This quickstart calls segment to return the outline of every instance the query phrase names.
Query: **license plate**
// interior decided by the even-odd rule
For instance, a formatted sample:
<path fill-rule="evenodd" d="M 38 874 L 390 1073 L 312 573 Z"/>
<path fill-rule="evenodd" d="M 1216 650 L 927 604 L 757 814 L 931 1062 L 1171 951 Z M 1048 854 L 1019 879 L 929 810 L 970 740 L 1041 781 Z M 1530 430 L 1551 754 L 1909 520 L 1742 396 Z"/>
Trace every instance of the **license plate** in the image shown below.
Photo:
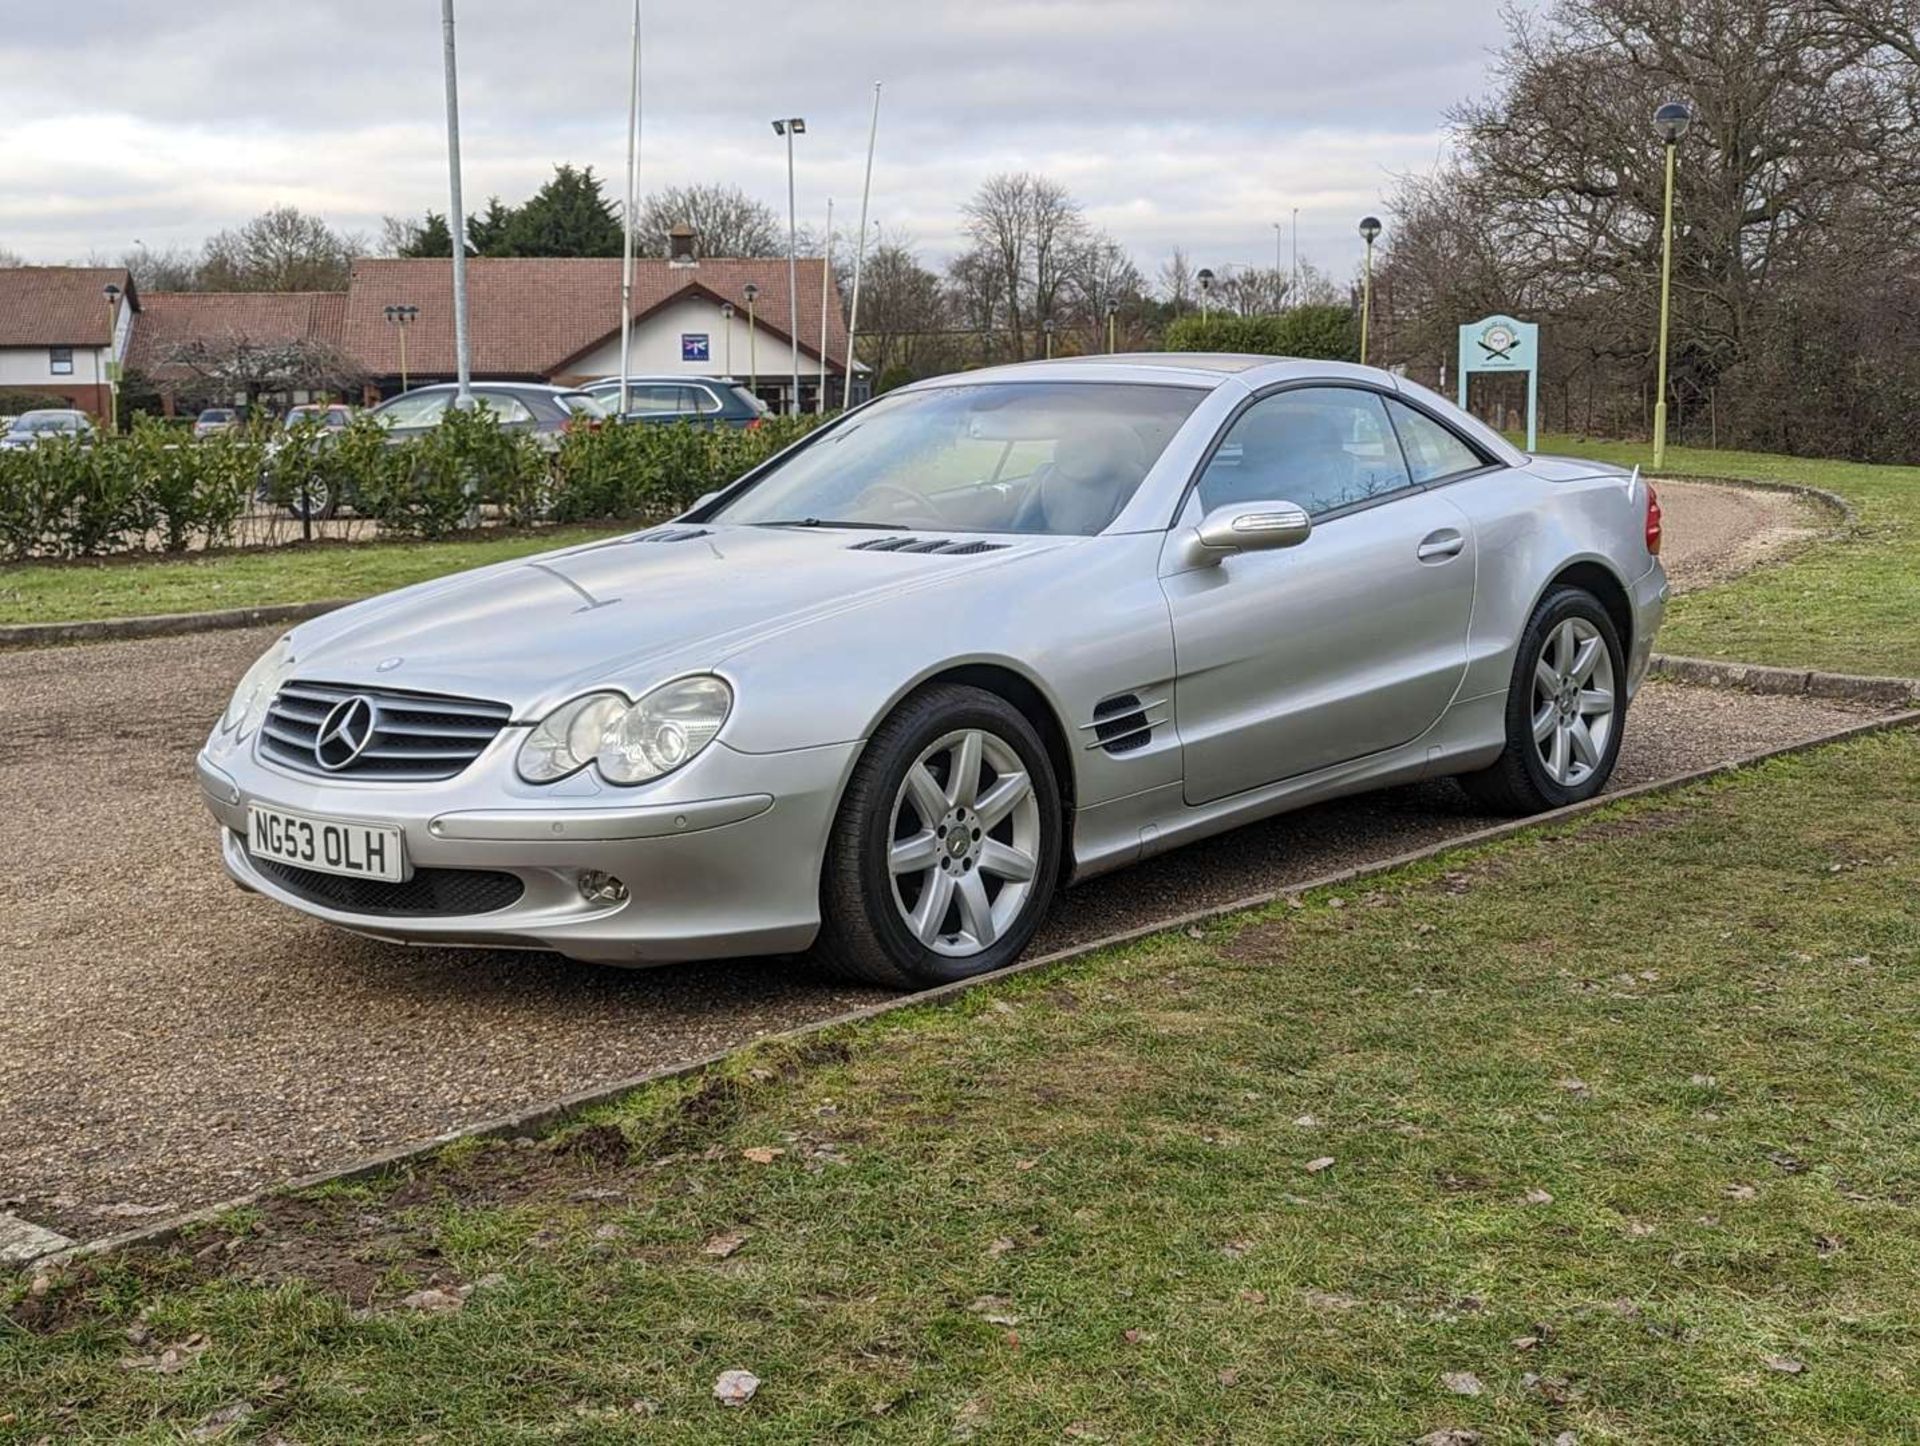
<path fill-rule="evenodd" d="M 249 807 L 248 850 L 254 856 L 330 874 L 401 882 L 405 877 L 401 830 L 397 827 L 373 825 L 324 818 L 255 803 Z"/>

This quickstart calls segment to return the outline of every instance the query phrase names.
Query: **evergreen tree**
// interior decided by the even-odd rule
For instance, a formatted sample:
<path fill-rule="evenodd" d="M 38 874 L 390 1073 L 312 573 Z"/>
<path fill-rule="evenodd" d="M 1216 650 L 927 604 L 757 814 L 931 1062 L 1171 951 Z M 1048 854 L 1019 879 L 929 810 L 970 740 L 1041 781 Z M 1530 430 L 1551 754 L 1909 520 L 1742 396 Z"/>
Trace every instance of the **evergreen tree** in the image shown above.
<path fill-rule="evenodd" d="M 481 253 L 536 257 L 610 257 L 622 254 L 621 226 L 591 167 L 577 169 L 564 163 L 556 168 L 554 176 L 522 206 L 511 212 L 500 246 L 480 246 Z"/>
<path fill-rule="evenodd" d="M 397 251 L 398 256 L 410 258 L 446 258 L 452 255 L 452 243 L 449 225 L 445 215 L 430 210 L 414 230 L 411 236 Z"/>

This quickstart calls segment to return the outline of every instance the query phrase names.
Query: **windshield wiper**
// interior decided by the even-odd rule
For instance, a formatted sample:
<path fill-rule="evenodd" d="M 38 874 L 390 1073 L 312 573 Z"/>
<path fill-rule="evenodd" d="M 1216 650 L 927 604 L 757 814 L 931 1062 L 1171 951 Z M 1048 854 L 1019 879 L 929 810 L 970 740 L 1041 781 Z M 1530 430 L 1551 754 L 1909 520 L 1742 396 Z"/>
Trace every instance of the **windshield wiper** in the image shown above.
<path fill-rule="evenodd" d="M 751 524 L 766 527 L 814 528 L 841 528 L 871 530 L 907 531 L 903 525 L 874 521 L 847 520 L 807 517 L 800 519 L 778 520 Z"/>

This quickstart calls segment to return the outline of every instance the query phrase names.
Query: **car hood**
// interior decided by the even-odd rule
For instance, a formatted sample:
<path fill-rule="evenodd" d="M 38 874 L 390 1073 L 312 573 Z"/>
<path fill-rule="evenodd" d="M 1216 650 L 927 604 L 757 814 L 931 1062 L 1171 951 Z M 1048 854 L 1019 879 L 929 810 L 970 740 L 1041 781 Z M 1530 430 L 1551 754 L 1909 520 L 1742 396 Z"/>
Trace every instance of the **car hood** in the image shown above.
<path fill-rule="evenodd" d="M 903 533 L 804 528 L 688 526 L 669 527 L 480 569 L 355 604 L 303 625 L 295 634 L 296 675 L 305 679 L 486 698 L 512 704 L 516 718 L 536 717 L 555 704 L 597 685 L 640 690 L 684 671 L 717 667 L 729 656 L 794 629 L 926 590 L 962 587 L 969 578 L 1085 539 Z M 970 552 L 890 550 L 907 543 L 978 549 Z"/>

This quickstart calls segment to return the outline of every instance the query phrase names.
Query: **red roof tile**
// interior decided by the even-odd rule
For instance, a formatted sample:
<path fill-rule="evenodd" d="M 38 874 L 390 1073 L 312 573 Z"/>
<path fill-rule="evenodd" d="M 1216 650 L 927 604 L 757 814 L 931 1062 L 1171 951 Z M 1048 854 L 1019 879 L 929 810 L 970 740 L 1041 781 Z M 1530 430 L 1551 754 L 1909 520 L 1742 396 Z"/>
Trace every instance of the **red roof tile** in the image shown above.
<path fill-rule="evenodd" d="M 621 263 L 617 258 L 474 258 L 467 263 L 471 362 L 475 376 L 549 377 L 564 370 L 565 364 L 618 333 Z M 409 369 L 419 375 L 446 375 L 455 371 L 450 260 L 366 258 L 356 261 L 346 302 L 344 349 L 372 375 L 399 373 L 398 329 L 384 321 L 387 305 L 408 304 L 421 308 L 407 338 Z M 664 259 L 636 259 L 632 313 L 639 319 L 691 290 L 748 310 L 743 288 L 750 281 L 760 287 L 754 313 L 761 329 L 784 340 L 788 331 L 786 258 L 702 258 L 696 266 L 674 266 Z M 806 355 L 819 356 L 822 261 L 801 257 L 797 270 L 799 346 Z M 830 290 L 827 335 L 830 368 L 840 370 L 845 358 L 846 337 L 838 289 Z"/>
<path fill-rule="evenodd" d="M 188 373 L 172 359 L 178 346 L 190 342 L 208 343 L 239 340 L 266 345 L 307 340 L 340 349 L 348 298 L 345 292 L 174 292 L 145 296 L 128 349 L 127 365 L 160 380 Z"/>
<path fill-rule="evenodd" d="M 126 267 L 0 267 L 0 346 L 105 346 L 108 342 L 108 309 L 103 292 L 108 283 L 119 287 L 136 312 L 142 309 Z"/>

